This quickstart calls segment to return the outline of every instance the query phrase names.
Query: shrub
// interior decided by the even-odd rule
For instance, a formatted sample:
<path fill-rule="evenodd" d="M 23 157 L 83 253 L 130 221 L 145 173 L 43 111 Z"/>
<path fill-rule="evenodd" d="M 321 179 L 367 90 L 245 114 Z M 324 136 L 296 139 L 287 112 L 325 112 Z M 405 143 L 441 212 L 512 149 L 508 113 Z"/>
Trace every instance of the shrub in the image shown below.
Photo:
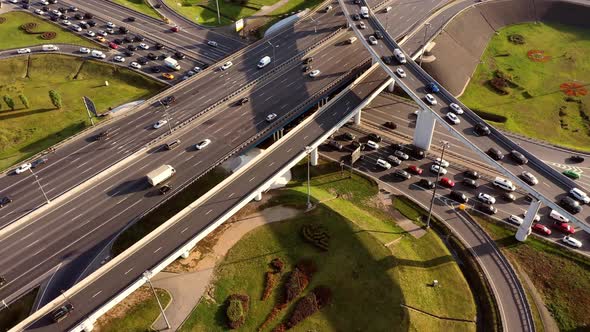
<path fill-rule="evenodd" d="M 57 34 L 56 32 L 50 31 L 48 32 L 43 32 L 41 36 L 42 39 L 46 40 L 50 40 L 56 38 Z"/>
<path fill-rule="evenodd" d="M 228 319 L 228 324 L 230 329 L 236 329 L 240 327 L 244 323 L 248 310 L 249 302 L 249 298 L 247 295 L 235 294 L 231 294 L 227 300 L 227 304 L 226 315 Z"/>
<path fill-rule="evenodd" d="M 277 280 L 275 273 L 269 271 L 265 273 L 265 287 L 262 295 L 261 300 L 264 301 L 269 297 L 276 283 L 276 278 Z"/>
<path fill-rule="evenodd" d="M 15 110 L 15 103 L 13 99 L 10 96 L 6 95 L 3 98 L 4 101 L 8 107 L 9 108 L 13 111 Z"/>
<path fill-rule="evenodd" d="M 25 95 L 21 94 L 20 93 L 19 98 L 20 100 L 23 105 L 26 109 L 30 108 L 30 104 L 28 99 Z"/>
<path fill-rule="evenodd" d="M 302 235 L 304 240 L 312 244 L 322 250 L 327 251 L 329 248 L 329 241 L 330 237 L 327 231 L 323 227 L 316 225 L 311 224 L 307 224 L 302 227 Z"/>
<path fill-rule="evenodd" d="M 267 316 L 265 320 L 258 329 L 258 331 L 261 331 L 265 329 L 268 324 L 276 318 L 276 316 L 288 305 L 285 303 L 280 303 L 274 306 L 271 311 Z"/>
<path fill-rule="evenodd" d="M 289 329 L 293 327 L 302 321 L 330 303 L 331 301 L 331 291 L 328 287 L 324 286 L 318 286 L 308 294 L 304 297 L 298 301 L 293 311 L 286 324 L 287 328 Z"/>
<path fill-rule="evenodd" d="M 317 267 L 314 262 L 308 259 L 303 259 L 296 263 L 296 268 L 300 270 L 310 279 L 317 271 Z"/>
<path fill-rule="evenodd" d="M 506 95 L 509 93 L 506 89 L 508 85 L 506 80 L 500 77 L 496 77 L 488 81 L 491 87 L 495 89 L 495 91 L 502 95 Z"/>
<path fill-rule="evenodd" d="M 508 39 L 511 43 L 519 45 L 525 44 L 525 37 L 519 34 L 512 34 L 508 36 Z"/>
<path fill-rule="evenodd" d="M 62 100 L 60 95 L 57 91 L 53 90 L 50 90 L 49 92 L 49 96 L 51 100 L 52 103 L 56 108 L 61 109 L 62 105 Z"/>
<path fill-rule="evenodd" d="M 285 303 L 289 303 L 301 294 L 306 287 L 308 286 L 310 279 L 304 272 L 297 268 L 295 268 L 290 274 L 286 283 L 285 288 Z"/>
<path fill-rule="evenodd" d="M 274 271 L 278 273 L 280 273 L 283 271 L 284 267 L 284 262 L 279 258 L 274 258 L 271 262 L 270 264 Z"/>

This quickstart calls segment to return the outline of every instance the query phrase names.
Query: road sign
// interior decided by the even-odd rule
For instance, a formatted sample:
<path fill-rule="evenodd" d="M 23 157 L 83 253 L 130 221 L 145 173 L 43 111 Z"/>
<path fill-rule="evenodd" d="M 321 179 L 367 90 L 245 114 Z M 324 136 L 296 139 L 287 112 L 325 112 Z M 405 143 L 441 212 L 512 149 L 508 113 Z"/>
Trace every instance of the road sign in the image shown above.
<path fill-rule="evenodd" d="M 93 116 L 98 116 L 96 108 L 92 100 L 88 97 L 84 96 L 83 99 L 85 105 L 88 111 L 95 115 Z"/>
<path fill-rule="evenodd" d="M 235 28 L 236 32 L 237 32 L 241 31 L 244 27 L 244 19 L 242 18 L 235 22 Z"/>
<path fill-rule="evenodd" d="M 361 155 L 361 148 L 360 146 L 354 150 L 351 154 L 351 165 L 353 165 L 356 161 L 360 159 Z"/>

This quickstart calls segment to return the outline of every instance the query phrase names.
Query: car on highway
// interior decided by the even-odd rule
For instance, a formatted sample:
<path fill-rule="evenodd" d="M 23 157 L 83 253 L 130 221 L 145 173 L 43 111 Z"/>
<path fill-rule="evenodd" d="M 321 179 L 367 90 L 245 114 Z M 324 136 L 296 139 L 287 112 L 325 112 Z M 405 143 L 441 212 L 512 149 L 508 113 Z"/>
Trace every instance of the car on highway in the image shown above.
<path fill-rule="evenodd" d="M 540 214 L 536 214 L 533 219 L 534 222 L 540 222 L 541 218 L 541 215 Z M 525 219 L 526 213 L 526 211 L 523 211 L 522 218 Z"/>
<path fill-rule="evenodd" d="M 449 112 L 445 114 L 447 115 L 446 116 L 447 120 L 453 124 L 457 125 L 458 124 L 461 122 L 459 118 L 455 113 Z"/>
<path fill-rule="evenodd" d="M 571 162 L 579 163 L 584 162 L 585 158 L 583 156 L 579 155 L 573 155 L 569 158 Z"/>
<path fill-rule="evenodd" d="M 393 57 L 391 56 L 384 55 L 382 56 L 382 60 L 385 64 L 389 65 L 393 64 Z"/>
<path fill-rule="evenodd" d="M 118 29 L 119 34 L 127 34 L 129 31 L 126 27 L 120 26 Z M 132 41 L 130 37 L 128 42 L 131 42 Z"/>
<path fill-rule="evenodd" d="M 538 184 L 538 179 L 531 173 L 527 171 L 523 171 L 520 176 L 526 183 L 532 186 Z"/>
<path fill-rule="evenodd" d="M 66 303 L 51 313 L 52 320 L 57 323 L 66 318 L 68 314 L 74 310 L 74 306 L 70 303 Z"/>
<path fill-rule="evenodd" d="M 375 133 L 369 133 L 367 136 L 368 139 L 370 140 L 378 143 L 382 141 L 382 137 L 379 135 Z"/>
<path fill-rule="evenodd" d="M 173 74 L 169 73 L 164 73 L 162 74 L 163 78 L 164 78 L 168 80 L 172 80 L 176 77 Z"/>
<path fill-rule="evenodd" d="M 91 37 L 95 37 L 96 35 L 96 33 L 90 30 L 89 29 L 86 33 L 87 36 Z"/>
<path fill-rule="evenodd" d="M 320 75 L 321 73 L 321 71 L 316 69 L 316 70 L 311 71 L 309 74 L 310 77 L 313 78 L 314 78 Z"/>
<path fill-rule="evenodd" d="M 447 173 L 447 169 L 443 167 L 441 167 L 441 165 L 436 164 L 432 164 L 430 168 L 431 172 L 436 173 L 434 174 L 438 173 L 440 175 L 444 175 Z"/>
<path fill-rule="evenodd" d="M 221 66 L 221 70 L 226 70 L 233 66 L 233 63 L 230 61 L 228 61 Z"/>
<path fill-rule="evenodd" d="M 61 21 L 62 25 L 67 26 L 73 25 L 72 24 L 69 20 L 65 19 L 64 19 Z"/>
<path fill-rule="evenodd" d="M 465 194 L 455 190 L 452 190 L 449 195 L 450 198 L 460 203 L 467 203 L 469 199 L 467 197 Z"/>
<path fill-rule="evenodd" d="M 392 166 L 397 166 L 401 165 L 402 161 L 402 160 L 397 157 L 393 155 L 389 155 L 387 158 L 388 161 L 394 165 Z"/>
<path fill-rule="evenodd" d="M 534 223 L 531 228 L 532 230 L 533 231 L 539 234 L 545 235 L 547 236 L 552 234 L 550 233 L 552 233 L 550 229 L 544 225 L 539 223 Z"/>
<path fill-rule="evenodd" d="M 127 60 L 123 57 L 118 55 L 116 56 L 112 59 L 116 62 L 121 62 L 121 63 L 126 61 Z"/>
<path fill-rule="evenodd" d="M 166 184 L 166 185 L 161 186 L 158 190 L 160 194 L 164 195 L 171 191 L 172 190 L 172 186 L 170 184 Z"/>
<path fill-rule="evenodd" d="M 425 97 L 426 101 L 431 105 L 437 105 L 437 100 L 430 94 L 426 94 Z"/>
<path fill-rule="evenodd" d="M 469 178 L 464 178 L 462 182 L 465 186 L 476 189 L 479 185 L 477 181 Z"/>
<path fill-rule="evenodd" d="M 392 167 L 390 163 L 383 159 L 379 158 L 378 158 L 376 162 L 376 165 L 384 169 L 388 170 Z"/>
<path fill-rule="evenodd" d="M 379 144 L 373 141 L 369 140 L 368 140 L 366 144 L 366 146 L 367 146 L 372 149 L 375 150 L 379 149 Z"/>
<path fill-rule="evenodd" d="M 489 128 L 485 123 L 481 122 L 478 122 L 474 127 L 474 133 L 478 136 L 487 136 L 491 134 L 491 130 Z"/>
<path fill-rule="evenodd" d="M 97 36 L 96 39 L 100 42 L 105 42 L 107 41 L 106 38 L 105 38 L 101 36 Z"/>
<path fill-rule="evenodd" d="M 131 51 L 135 51 L 137 50 L 137 46 L 130 44 L 127 46 L 127 49 Z"/>
<path fill-rule="evenodd" d="M 277 114 L 276 113 L 272 113 L 266 116 L 266 121 L 268 122 L 272 122 L 277 116 Z"/>
<path fill-rule="evenodd" d="M 42 157 L 35 160 L 31 163 L 31 168 L 33 168 L 33 169 L 45 164 L 48 162 L 48 158 L 46 157 Z"/>
<path fill-rule="evenodd" d="M 512 193 L 508 192 L 505 192 L 501 194 L 501 198 L 508 202 L 514 202 L 516 200 L 516 196 Z"/>
<path fill-rule="evenodd" d="M 496 200 L 494 197 L 488 194 L 481 192 L 479 194 L 478 192 L 477 198 L 481 201 L 487 204 L 495 204 Z"/>
<path fill-rule="evenodd" d="M 24 54 L 31 53 L 31 49 L 29 48 L 22 48 L 17 50 L 17 54 Z"/>
<path fill-rule="evenodd" d="M 94 136 L 95 141 L 106 140 L 108 137 L 110 133 L 110 131 L 109 130 L 105 130 L 103 131 Z"/>
<path fill-rule="evenodd" d="M 71 25 L 69 28 L 74 31 L 79 32 L 83 31 L 82 30 L 82 27 L 78 25 Z"/>
<path fill-rule="evenodd" d="M 572 170 L 566 170 L 561 173 L 569 178 L 576 180 L 580 178 L 580 174 Z"/>
<path fill-rule="evenodd" d="M 582 246 L 582 242 L 570 236 L 564 236 L 562 240 L 565 243 L 573 247 L 577 248 L 581 248 Z"/>
<path fill-rule="evenodd" d="M 421 175 L 423 173 L 423 169 L 415 165 L 411 165 L 407 167 L 408 172 L 409 172 L 416 175 Z"/>
<path fill-rule="evenodd" d="M 383 39 L 384 37 L 383 33 L 381 31 L 377 30 L 374 33 L 375 38 L 379 39 Z"/>
<path fill-rule="evenodd" d="M 36 9 L 35 8 L 34 13 L 39 15 L 43 15 L 46 13 L 40 9 Z"/>
<path fill-rule="evenodd" d="M 28 170 L 32 168 L 32 164 L 30 163 L 25 163 L 16 168 L 15 171 L 16 174 L 20 174 L 27 171 Z"/>
<path fill-rule="evenodd" d="M 440 184 L 445 187 L 449 188 L 453 188 L 455 186 L 455 182 L 450 179 L 446 177 L 444 177 L 440 179 Z"/>
<path fill-rule="evenodd" d="M 161 67 L 157 66 L 153 66 L 149 69 L 154 73 L 160 73 L 161 71 Z"/>
<path fill-rule="evenodd" d="M 583 191 L 578 188 L 572 188 L 569 192 L 569 196 L 575 199 L 580 202 L 585 204 L 589 204 L 590 202 L 590 197 Z"/>
<path fill-rule="evenodd" d="M 365 23 L 361 21 L 359 24 L 359 29 L 366 29 L 366 27 Z M 357 14 L 356 14 L 357 16 L 359 15 Z M 360 17 L 359 18 L 360 20 Z"/>
<path fill-rule="evenodd" d="M 176 139 L 172 141 L 165 144 L 164 147 L 168 150 L 172 150 L 180 146 L 181 141 L 179 140 L 181 139 Z"/>
<path fill-rule="evenodd" d="M 117 26 L 115 24 L 109 21 L 110 22 L 106 22 L 106 26 L 110 28 L 114 28 L 113 29 Z"/>
<path fill-rule="evenodd" d="M 139 63 L 135 62 L 131 62 L 130 64 L 130 68 L 131 67 L 135 69 L 141 69 L 142 67 Z"/>
<path fill-rule="evenodd" d="M 563 233 L 570 234 L 574 234 L 575 232 L 575 228 L 568 223 L 555 221 L 552 224 L 552 228 L 553 228 Z"/>
<path fill-rule="evenodd" d="M 551 210 L 549 217 L 560 222 L 569 222 L 569 219 L 566 217 L 562 215 L 562 214 L 555 210 Z"/>
<path fill-rule="evenodd" d="M 355 135 L 349 132 L 345 132 L 343 136 L 346 139 L 351 141 L 355 139 L 356 137 Z"/>
<path fill-rule="evenodd" d="M 128 16 L 127 21 L 131 22 L 135 22 L 136 18 L 135 20 L 135 17 L 129 17 Z"/>
<path fill-rule="evenodd" d="M 411 178 L 411 176 L 407 171 L 399 169 L 397 169 L 393 174 L 394 176 L 403 180 L 407 180 Z"/>
<path fill-rule="evenodd" d="M 582 211 L 582 207 L 580 206 L 579 202 L 575 200 L 570 197 L 564 197 L 560 199 L 559 204 L 562 207 L 569 212 L 573 214 L 576 214 L 581 212 Z"/>
<path fill-rule="evenodd" d="M 446 168 L 450 166 L 450 163 L 447 161 L 443 159 L 441 160 L 440 158 L 436 158 L 433 162 L 434 164 L 441 165 L 441 166 Z"/>
<path fill-rule="evenodd" d="M 108 33 L 106 31 L 102 30 L 98 30 L 96 33 L 96 34 L 101 36 L 103 37 L 107 37 L 108 35 Z"/>
<path fill-rule="evenodd" d="M 511 158 L 520 165 L 524 165 L 528 163 L 528 159 L 521 153 L 519 151 L 513 150 L 510 153 Z"/>
<path fill-rule="evenodd" d="M 449 106 L 449 110 L 459 115 L 463 114 L 464 112 L 461 107 L 457 104 L 455 103 L 451 103 Z"/>
<path fill-rule="evenodd" d="M 89 48 L 81 47 L 79 50 L 80 53 L 84 54 L 88 54 L 92 51 Z"/>
<path fill-rule="evenodd" d="M 355 21 L 359 21 L 360 19 L 360 15 L 357 13 L 353 14 L 352 15 L 352 19 Z"/>
<path fill-rule="evenodd" d="M 498 149 L 494 147 L 492 147 L 487 150 L 487 154 L 495 160 L 498 161 L 502 160 L 504 158 L 504 154 Z"/>
<path fill-rule="evenodd" d="M 407 76 L 406 73 L 403 68 L 399 67 L 397 68 L 396 69 L 396 74 L 401 78 L 405 78 Z"/>
<path fill-rule="evenodd" d="M 113 42 L 109 42 L 108 45 L 111 49 L 118 49 L 119 46 L 115 43 Z"/>
<path fill-rule="evenodd" d="M 5 206 L 13 201 L 9 196 L 5 196 L 1 198 L 0 199 L 0 208 L 4 207 Z"/>
<path fill-rule="evenodd" d="M 433 182 L 427 179 L 422 179 L 416 183 L 419 186 L 426 189 L 434 189 L 436 186 L 437 185 Z"/>
<path fill-rule="evenodd" d="M 480 174 L 476 171 L 472 170 L 467 170 L 463 172 L 463 175 L 468 178 L 476 180 L 480 178 Z"/>
<path fill-rule="evenodd" d="M 479 207 L 480 211 L 489 215 L 493 215 L 497 213 L 497 208 L 492 205 L 486 204 L 484 204 Z"/>
<path fill-rule="evenodd" d="M 514 224 L 518 226 L 522 225 L 524 221 L 521 217 L 514 215 L 510 215 L 507 219 L 509 222 Z"/>
<path fill-rule="evenodd" d="M 377 45 L 378 43 L 377 39 L 372 35 L 370 36 L 369 36 L 368 40 L 371 45 Z"/>
<path fill-rule="evenodd" d="M 165 106 L 167 106 L 173 104 L 176 100 L 174 95 L 170 95 L 161 99 L 161 104 Z"/>
<path fill-rule="evenodd" d="M 218 43 L 216 41 L 210 40 L 206 43 L 210 46 L 215 47 L 219 46 L 218 45 Z"/>
<path fill-rule="evenodd" d="M 400 150 L 396 150 L 395 152 L 394 150 L 394 155 L 399 158 L 403 160 L 407 160 L 409 159 L 409 155 Z"/>
<path fill-rule="evenodd" d="M 182 29 L 178 26 L 175 26 L 170 29 L 172 32 L 178 32 Z"/>
<path fill-rule="evenodd" d="M 206 139 L 200 142 L 195 145 L 195 149 L 200 150 L 201 150 L 206 147 L 211 143 L 211 141 L 210 139 Z"/>
<path fill-rule="evenodd" d="M 163 119 L 164 120 L 160 120 L 156 122 L 153 126 L 154 129 L 158 129 L 167 124 L 168 122 L 167 120 Z"/>
<path fill-rule="evenodd" d="M 158 56 L 156 54 L 152 53 L 148 53 L 147 55 L 148 59 L 153 60 L 157 60 L 158 58 Z"/>
<path fill-rule="evenodd" d="M 148 50 L 149 49 L 149 45 L 148 45 L 144 43 L 140 43 L 139 45 L 139 49 L 140 48 L 144 50 Z"/>

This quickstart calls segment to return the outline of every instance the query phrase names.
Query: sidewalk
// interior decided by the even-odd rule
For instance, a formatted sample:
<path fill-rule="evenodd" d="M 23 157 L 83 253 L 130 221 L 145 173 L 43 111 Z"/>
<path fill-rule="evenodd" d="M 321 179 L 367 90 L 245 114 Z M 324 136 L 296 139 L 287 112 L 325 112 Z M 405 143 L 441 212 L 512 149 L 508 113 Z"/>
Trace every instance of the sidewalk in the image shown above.
<path fill-rule="evenodd" d="M 421 227 L 405 217 L 397 210 L 392 207 L 392 203 L 391 193 L 384 188 L 379 185 L 379 191 L 378 196 L 381 203 L 387 207 L 390 213 L 395 220 L 396 224 L 405 231 L 416 239 L 420 238 L 426 234 L 426 231 Z"/>

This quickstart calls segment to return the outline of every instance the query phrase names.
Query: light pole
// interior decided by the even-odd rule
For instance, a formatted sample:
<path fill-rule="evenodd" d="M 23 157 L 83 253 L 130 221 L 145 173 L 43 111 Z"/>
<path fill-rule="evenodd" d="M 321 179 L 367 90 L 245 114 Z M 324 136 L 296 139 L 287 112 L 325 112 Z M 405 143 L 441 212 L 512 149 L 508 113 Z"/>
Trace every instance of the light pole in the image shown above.
<path fill-rule="evenodd" d="M 426 47 L 426 42 L 428 30 L 431 25 L 432 24 L 428 23 L 429 22 L 425 23 L 425 32 L 424 36 L 423 43 L 422 51 L 420 57 L 419 65 L 421 68 L 423 55 L 424 54 Z"/>
<path fill-rule="evenodd" d="M 164 106 L 165 110 L 165 118 L 167 122 L 169 129 L 170 136 L 172 134 L 172 130 L 170 121 L 168 111 L 168 105 L 163 103 L 161 100 L 158 100 L 161 105 Z"/>
<path fill-rule="evenodd" d="M 316 20 L 312 17 L 310 15 L 310 19 L 314 22 L 314 33 L 317 33 L 317 26 L 319 22 L 320 24 L 320 22 Z"/>
<path fill-rule="evenodd" d="M 277 45 L 272 44 L 269 39 L 269 41 L 267 41 L 270 46 L 271 44 L 271 46 L 273 53 L 273 58 L 272 60 L 273 64 L 273 68 L 276 67 L 276 59 L 275 48 L 277 48 L 279 47 L 278 43 Z"/>
<path fill-rule="evenodd" d="M 307 209 L 311 209 L 312 206 L 311 201 L 311 196 L 310 177 L 310 169 L 311 153 L 313 149 L 312 147 L 306 145 L 305 150 L 308 156 L 307 165 Z"/>
<path fill-rule="evenodd" d="M 217 13 L 218 19 L 218 24 L 221 24 L 220 16 L 220 12 L 218 0 L 216 0 Z"/>
<path fill-rule="evenodd" d="M 29 170 L 34 177 L 35 177 L 35 181 L 36 181 L 45 199 L 48 204 L 50 203 L 50 200 L 46 194 L 39 180 L 37 175 L 35 174 L 31 168 Z"/>
<path fill-rule="evenodd" d="M 151 275 L 151 271 L 145 271 L 144 274 L 143 274 L 149 284 L 152 291 L 155 297 L 162 315 L 166 323 L 166 329 L 170 329 L 171 327 L 167 317 L 162 306 L 162 305 L 150 279 Z"/>
<path fill-rule="evenodd" d="M 445 149 L 449 147 L 451 145 L 446 141 L 441 141 L 442 149 L 440 158 L 439 169 L 437 172 L 436 177 L 435 187 L 434 187 L 432 196 L 429 208 L 427 221 L 426 226 L 427 230 L 430 226 L 430 223 L 433 205 L 436 196 L 436 192 L 438 185 L 440 173 L 440 171 L 442 168 L 442 163 L 444 156 Z"/>

